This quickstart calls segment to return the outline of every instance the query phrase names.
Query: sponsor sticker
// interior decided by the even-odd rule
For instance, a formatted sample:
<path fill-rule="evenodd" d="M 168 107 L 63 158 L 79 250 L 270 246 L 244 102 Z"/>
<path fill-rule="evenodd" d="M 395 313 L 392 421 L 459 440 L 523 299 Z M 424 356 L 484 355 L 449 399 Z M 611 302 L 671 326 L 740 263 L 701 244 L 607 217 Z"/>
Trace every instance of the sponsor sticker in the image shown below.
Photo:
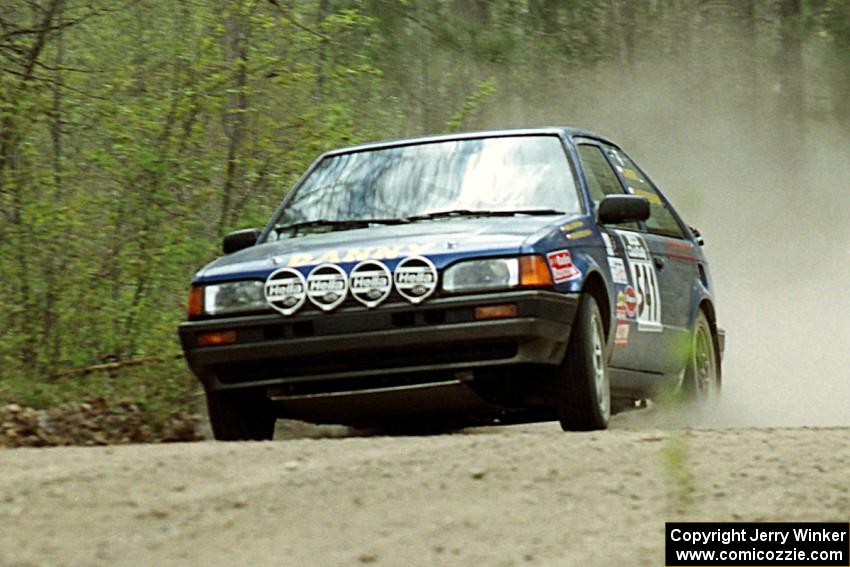
<path fill-rule="evenodd" d="M 389 296 L 392 286 L 392 277 L 388 267 L 379 261 L 367 260 L 356 265 L 351 271 L 349 278 L 349 289 L 352 296 L 358 301 L 370 308 L 376 307 Z"/>
<path fill-rule="evenodd" d="M 321 264 L 313 269 L 307 277 L 307 298 L 315 305 L 324 311 L 329 311 L 341 304 L 344 300 L 348 290 L 348 279 L 344 271 L 339 266 L 332 264 Z"/>
<path fill-rule="evenodd" d="M 629 283 L 624 261 L 622 259 L 614 257 L 609 257 L 608 259 L 612 280 L 615 284 L 623 284 L 625 285 Z"/>
<path fill-rule="evenodd" d="M 639 331 L 659 332 L 663 330 L 661 319 L 661 295 L 656 271 L 652 261 L 652 255 L 643 237 L 638 234 L 624 231 L 617 231 L 626 250 L 631 280 L 637 298 L 636 315 Z"/>
<path fill-rule="evenodd" d="M 588 229 L 583 229 L 573 232 L 569 233 L 565 235 L 568 240 L 577 240 L 585 238 L 592 235 L 592 231 Z"/>
<path fill-rule="evenodd" d="M 393 260 L 400 257 L 420 255 L 434 247 L 434 242 L 421 243 L 414 243 L 403 245 L 386 245 L 366 247 L 357 247 L 325 250 L 320 253 L 310 253 L 296 252 L 289 255 L 279 256 L 272 259 L 275 264 L 284 264 L 289 267 L 299 267 L 315 265 L 325 263 L 337 263 L 360 262 L 368 260 Z"/>
<path fill-rule="evenodd" d="M 628 232 L 618 232 L 624 247 L 626 254 L 629 259 L 646 260 L 650 260 L 650 255 L 649 250 L 642 236 Z"/>
<path fill-rule="evenodd" d="M 290 315 L 296 311 L 304 304 L 306 297 L 306 282 L 302 274 L 296 270 L 289 268 L 283 268 L 273 272 L 267 279 L 264 286 L 264 293 L 267 301 L 274 309 L 285 315 Z"/>
<path fill-rule="evenodd" d="M 644 189 L 636 188 L 632 188 L 632 193 L 636 195 L 644 197 L 653 205 L 660 206 L 664 206 L 660 198 L 657 194 L 652 191 Z"/>
<path fill-rule="evenodd" d="M 561 229 L 564 232 L 569 232 L 580 228 L 584 226 L 583 221 L 579 220 L 577 221 L 573 221 L 562 226 Z"/>
<path fill-rule="evenodd" d="M 630 271 L 637 293 L 637 318 L 639 331 L 646 331 L 659 332 L 663 330 L 661 322 L 661 303 L 660 292 L 656 273 L 651 261 L 630 261 Z"/>
<path fill-rule="evenodd" d="M 581 271 L 576 267 L 568 250 L 558 250 L 547 254 L 547 259 L 553 278 L 555 284 L 577 279 L 581 277 Z"/>
<path fill-rule="evenodd" d="M 605 245 L 608 256 L 616 256 L 616 248 L 615 250 L 614 242 L 609 234 L 602 232 L 601 235 Z"/>
<path fill-rule="evenodd" d="M 577 240 L 585 238 L 592 235 L 593 231 L 586 227 L 584 221 L 580 220 L 576 220 L 561 226 L 561 230 L 564 234 L 567 240 Z"/>
<path fill-rule="evenodd" d="M 413 304 L 421 303 L 435 291 L 437 286 L 437 270 L 433 263 L 425 257 L 419 256 L 411 256 L 402 260 L 395 269 L 394 280 L 396 291 Z"/>
<path fill-rule="evenodd" d="M 630 168 L 625 168 L 617 167 L 620 171 L 624 178 L 642 183 L 643 181 L 638 175 L 636 171 Z"/>
<path fill-rule="evenodd" d="M 614 346 L 622 347 L 628 345 L 629 337 L 630 323 L 617 323 L 615 334 Z"/>
<path fill-rule="evenodd" d="M 631 286 L 627 286 L 624 291 L 624 301 L 625 313 L 628 318 L 634 318 L 637 314 L 639 301 L 636 290 Z"/>

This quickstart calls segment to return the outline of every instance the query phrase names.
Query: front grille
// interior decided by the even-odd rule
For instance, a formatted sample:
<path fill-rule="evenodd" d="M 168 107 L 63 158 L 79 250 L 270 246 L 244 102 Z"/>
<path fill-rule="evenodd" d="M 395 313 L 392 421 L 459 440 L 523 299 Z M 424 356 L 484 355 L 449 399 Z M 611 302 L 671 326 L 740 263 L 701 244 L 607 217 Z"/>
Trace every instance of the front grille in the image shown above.
<path fill-rule="evenodd" d="M 355 312 L 329 314 L 319 317 L 303 319 L 289 319 L 282 317 L 276 322 L 269 322 L 253 327 L 245 327 L 238 330 L 238 343 L 250 343 L 321 336 L 339 335 L 435 325 L 474 322 L 474 307 L 444 308 L 421 308 L 417 310 L 403 310 L 383 311 L 379 309 L 369 310 L 361 306 Z"/>
<path fill-rule="evenodd" d="M 337 373 L 389 369 L 469 362 L 510 359 L 517 355 L 518 348 L 515 340 L 500 341 L 429 345 L 400 349 L 372 349 L 338 353 L 331 352 L 318 355 L 281 357 L 252 361 L 244 361 L 214 365 L 211 369 L 222 383 L 269 380 Z"/>

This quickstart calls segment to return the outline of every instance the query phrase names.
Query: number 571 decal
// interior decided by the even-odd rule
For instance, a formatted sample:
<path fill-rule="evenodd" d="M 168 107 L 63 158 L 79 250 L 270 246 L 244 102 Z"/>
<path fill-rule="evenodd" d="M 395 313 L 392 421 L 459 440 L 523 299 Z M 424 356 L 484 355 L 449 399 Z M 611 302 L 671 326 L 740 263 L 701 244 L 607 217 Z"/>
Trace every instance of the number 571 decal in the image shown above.
<path fill-rule="evenodd" d="M 617 231 L 624 245 L 628 259 L 631 278 L 634 287 L 637 293 L 637 312 L 636 317 L 639 331 L 662 331 L 661 316 L 661 300 L 657 276 L 652 261 L 652 256 L 643 238 L 636 234 Z"/>

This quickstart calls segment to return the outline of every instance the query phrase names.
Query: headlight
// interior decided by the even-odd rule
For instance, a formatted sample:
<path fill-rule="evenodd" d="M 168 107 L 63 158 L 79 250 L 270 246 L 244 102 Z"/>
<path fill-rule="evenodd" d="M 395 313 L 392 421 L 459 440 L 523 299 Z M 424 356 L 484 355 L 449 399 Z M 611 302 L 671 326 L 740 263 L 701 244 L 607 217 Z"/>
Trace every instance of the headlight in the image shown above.
<path fill-rule="evenodd" d="M 509 258 L 482 259 L 461 262 L 447 268 L 443 275 L 443 290 L 450 293 L 504 289 L 516 287 L 546 287 L 552 285 L 551 274 L 545 260 L 540 256 L 532 255 Z"/>
<path fill-rule="evenodd" d="M 517 258 L 498 258 L 467 261 L 456 264 L 448 268 L 443 274 L 443 289 L 448 292 L 460 292 L 478 290 L 484 290 L 515 287 L 519 282 L 519 263 Z"/>
<path fill-rule="evenodd" d="M 193 286 L 190 296 L 190 316 L 207 315 L 218 315 L 239 312 L 264 310 L 269 307 L 264 295 L 264 285 L 262 281 L 253 280 L 201 286 Z"/>

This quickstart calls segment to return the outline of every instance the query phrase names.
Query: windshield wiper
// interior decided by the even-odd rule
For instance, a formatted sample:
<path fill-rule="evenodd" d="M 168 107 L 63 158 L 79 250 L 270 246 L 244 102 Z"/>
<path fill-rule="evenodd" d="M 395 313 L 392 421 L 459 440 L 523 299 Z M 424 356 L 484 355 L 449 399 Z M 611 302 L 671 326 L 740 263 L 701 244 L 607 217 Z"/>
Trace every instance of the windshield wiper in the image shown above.
<path fill-rule="evenodd" d="M 349 219 L 344 220 L 316 219 L 287 224 L 278 225 L 274 228 L 278 232 L 289 232 L 294 233 L 311 229 L 326 229 L 319 232 L 327 232 L 365 228 L 375 224 L 388 225 L 396 225 L 431 219 L 458 217 L 503 217 L 521 215 L 561 215 L 566 213 L 553 209 L 527 209 L 505 210 L 485 210 L 456 209 L 415 215 L 402 218 Z"/>
<path fill-rule="evenodd" d="M 477 216 L 488 217 L 527 215 L 562 215 L 567 213 L 553 209 L 527 209 L 505 210 L 482 210 L 456 209 L 409 216 L 405 220 L 412 221 L 427 220 L 451 217 Z"/>
<path fill-rule="evenodd" d="M 392 225 L 399 224 L 405 224 L 411 221 L 401 218 L 385 218 L 383 219 L 356 219 L 340 220 L 318 219 L 276 226 L 275 230 L 279 232 L 287 231 L 296 232 L 306 229 L 317 228 L 328 228 L 327 232 L 339 230 L 345 230 L 361 228 L 366 228 L 374 224 Z"/>

